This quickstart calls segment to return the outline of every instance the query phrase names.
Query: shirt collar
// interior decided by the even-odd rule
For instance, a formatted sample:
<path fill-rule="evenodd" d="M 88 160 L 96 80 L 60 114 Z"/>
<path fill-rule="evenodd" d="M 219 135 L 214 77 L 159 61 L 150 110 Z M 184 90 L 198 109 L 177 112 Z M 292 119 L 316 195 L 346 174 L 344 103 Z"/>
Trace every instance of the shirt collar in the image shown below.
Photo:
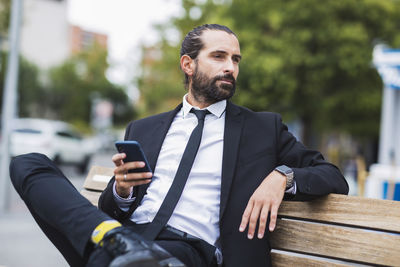
<path fill-rule="evenodd" d="M 226 100 L 222 100 L 220 101 L 215 103 L 203 109 L 206 109 L 212 114 L 220 118 L 224 112 L 226 108 L 227 102 Z M 192 108 L 199 109 L 201 109 L 188 103 L 186 97 L 187 99 L 187 95 L 186 93 L 183 97 L 183 105 L 182 109 L 183 113 L 183 117 L 185 118 Z"/>

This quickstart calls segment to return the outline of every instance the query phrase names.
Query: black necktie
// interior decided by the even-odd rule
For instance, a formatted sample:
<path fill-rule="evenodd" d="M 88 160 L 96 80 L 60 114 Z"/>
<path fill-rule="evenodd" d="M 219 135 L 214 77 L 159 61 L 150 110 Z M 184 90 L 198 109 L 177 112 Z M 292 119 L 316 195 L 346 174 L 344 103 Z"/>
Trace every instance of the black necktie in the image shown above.
<path fill-rule="evenodd" d="M 210 113 L 208 110 L 196 110 L 192 108 L 190 112 L 194 113 L 198 120 L 198 124 L 192 132 L 184 152 L 175 176 L 172 184 L 159 210 L 151 223 L 142 234 L 143 237 L 150 240 L 154 240 L 158 235 L 167 223 L 173 212 L 183 191 L 186 182 L 189 175 L 199 147 L 201 140 L 205 116 Z"/>

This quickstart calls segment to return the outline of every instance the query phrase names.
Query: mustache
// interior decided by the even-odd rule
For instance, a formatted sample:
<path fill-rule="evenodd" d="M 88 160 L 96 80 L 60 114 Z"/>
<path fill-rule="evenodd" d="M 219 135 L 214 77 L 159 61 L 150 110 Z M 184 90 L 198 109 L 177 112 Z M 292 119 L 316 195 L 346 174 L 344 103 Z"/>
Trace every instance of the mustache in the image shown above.
<path fill-rule="evenodd" d="M 230 81 L 234 83 L 235 81 L 235 79 L 232 74 L 226 74 L 224 75 L 219 75 L 214 78 L 215 81 L 220 80 L 226 80 Z"/>

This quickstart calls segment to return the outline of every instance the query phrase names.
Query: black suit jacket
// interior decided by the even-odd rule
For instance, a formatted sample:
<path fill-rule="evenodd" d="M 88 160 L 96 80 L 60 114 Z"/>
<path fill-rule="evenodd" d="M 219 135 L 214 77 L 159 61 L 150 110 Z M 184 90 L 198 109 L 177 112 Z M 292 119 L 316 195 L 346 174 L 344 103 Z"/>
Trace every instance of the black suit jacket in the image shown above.
<path fill-rule="evenodd" d="M 228 101 L 226 109 L 221 186 L 220 213 L 220 237 L 219 241 L 223 255 L 225 266 L 245 266 L 260 267 L 270 266 L 270 257 L 266 255 L 270 248 L 268 234 L 261 240 L 256 237 L 252 240 L 247 239 L 247 232 L 242 233 L 238 231 L 243 212 L 252 194 L 265 178 L 276 166 L 287 165 L 293 169 L 298 192 L 293 196 L 284 196 L 296 200 L 306 200 L 331 193 L 348 194 L 348 186 L 340 171 L 333 165 L 325 161 L 319 152 L 307 149 L 290 134 L 278 114 L 266 112 L 254 112 L 248 109 L 233 104 Z M 182 105 L 179 105 L 175 110 L 132 122 L 127 126 L 125 140 L 136 140 L 140 142 L 152 168 L 154 170 L 162 144 L 172 121 Z M 125 220 L 129 218 L 141 201 L 146 192 L 148 185 L 139 186 L 134 189 L 135 200 L 128 212 L 124 212 L 119 209 L 114 200 L 112 190 L 113 178 L 100 198 L 99 207 L 113 217 L 119 220 Z"/>

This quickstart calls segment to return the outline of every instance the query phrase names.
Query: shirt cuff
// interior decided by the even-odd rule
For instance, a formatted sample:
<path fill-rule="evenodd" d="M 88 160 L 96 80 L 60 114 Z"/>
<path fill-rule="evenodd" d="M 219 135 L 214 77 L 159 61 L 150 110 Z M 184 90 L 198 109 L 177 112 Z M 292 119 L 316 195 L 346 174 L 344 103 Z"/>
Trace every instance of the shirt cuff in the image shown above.
<path fill-rule="evenodd" d="M 295 195 L 297 191 L 296 181 L 294 181 L 293 186 L 289 188 L 285 191 L 285 193 Z"/>
<path fill-rule="evenodd" d="M 116 191 L 116 182 L 114 182 L 113 187 L 113 191 L 114 199 L 118 206 L 122 211 L 126 212 L 128 211 L 130 206 L 134 201 L 137 198 L 133 196 L 133 190 L 132 190 L 127 198 L 124 198 L 118 195 Z"/>

